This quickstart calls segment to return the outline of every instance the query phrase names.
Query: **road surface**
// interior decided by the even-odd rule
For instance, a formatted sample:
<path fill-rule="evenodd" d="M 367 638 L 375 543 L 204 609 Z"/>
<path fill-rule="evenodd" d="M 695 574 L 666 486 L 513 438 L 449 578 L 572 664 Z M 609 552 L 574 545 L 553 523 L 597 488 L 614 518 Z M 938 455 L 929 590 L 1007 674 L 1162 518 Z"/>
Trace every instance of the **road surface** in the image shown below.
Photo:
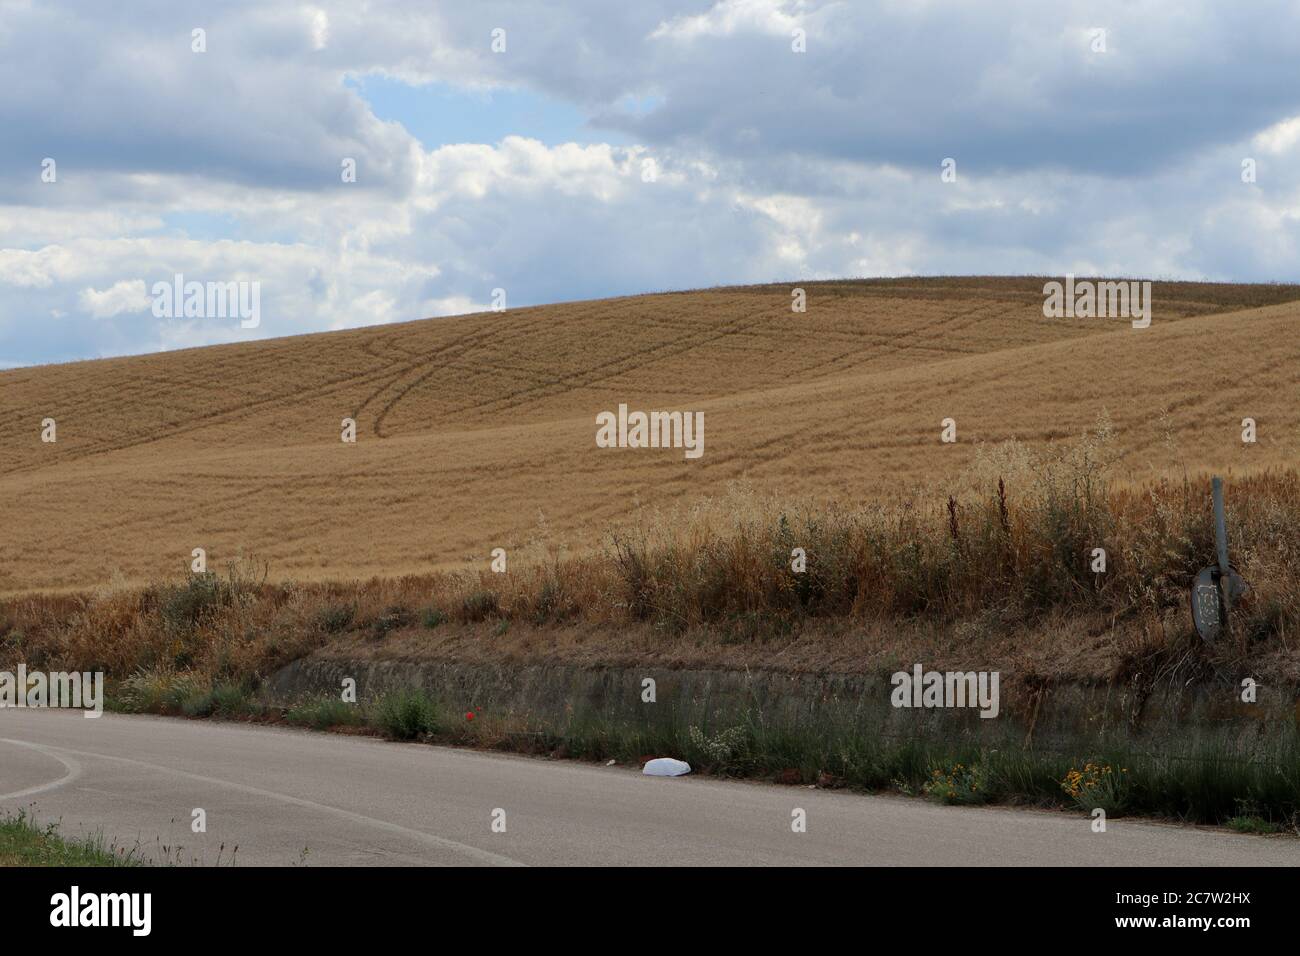
<path fill-rule="evenodd" d="M 527 758 L 264 726 L 107 714 L 95 720 L 67 711 L 0 709 L 0 810 L 33 809 L 39 821 L 61 820 L 64 835 L 100 834 L 148 859 L 208 864 L 267 865 L 710 865 L 1295 865 L 1300 863 L 1300 842 L 1125 820 L 1110 821 L 1107 833 L 1093 833 L 1084 815 L 991 808 L 941 807 L 922 800 L 692 777 L 654 779 L 629 768 Z M 190 832 L 194 809 L 205 810 L 207 833 Z M 806 811 L 807 832 L 791 831 L 794 808 Z M 493 821 L 504 820 L 505 832 L 494 832 Z"/>

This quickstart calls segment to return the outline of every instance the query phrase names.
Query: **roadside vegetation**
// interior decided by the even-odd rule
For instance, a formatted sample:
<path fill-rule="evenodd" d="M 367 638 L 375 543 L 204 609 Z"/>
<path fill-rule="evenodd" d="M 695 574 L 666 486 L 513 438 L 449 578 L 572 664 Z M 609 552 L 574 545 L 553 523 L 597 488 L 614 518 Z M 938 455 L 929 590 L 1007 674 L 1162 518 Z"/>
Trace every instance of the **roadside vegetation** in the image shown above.
<path fill-rule="evenodd" d="M 1026 744 L 1019 730 L 1010 730 L 1000 740 L 976 742 L 957 735 L 885 735 L 868 719 L 848 719 L 823 712 L 780 720 L 751 708 L 688 715 L 668 709 L 642 709 L 639 716 L 579 708 L 559 716 L 460 710 L 424 690 L 405 688 L 355 705 L 333 696 L 312 696 L 287 707 L 263 702 L 249 694 L 225 715 L 323 730 L 371 734 L 397 740 L 508 751 L 560 758 L 638 764 L 655 756 L 672 755 L 687 760 L 698 773 L 769 780 L 781 784 L 898 792 L 949 804 L 1006 803 L 1091 813 L 1100 807 L 1110 817 L 1148 815 L 1199 824 L 1224 825 L 1248 834 L 1300 833 L 1300 735 L 1293 727 L 1253 741 L 1247 750 L 1229 736 L 1203 735 L 1154 747 L 1148 742 L 1115 736 L 1077 740 L 1067 745 Z"/>
<path fill-rule="evenodd" d="M 133 850 L 104 842 L 102 838 L 67 839 L 59 834 L 57 824 L 38 825 L 30 815 L 23 811 L 0 818 L 0 867 L 115 867 L 141 865 Z"/>

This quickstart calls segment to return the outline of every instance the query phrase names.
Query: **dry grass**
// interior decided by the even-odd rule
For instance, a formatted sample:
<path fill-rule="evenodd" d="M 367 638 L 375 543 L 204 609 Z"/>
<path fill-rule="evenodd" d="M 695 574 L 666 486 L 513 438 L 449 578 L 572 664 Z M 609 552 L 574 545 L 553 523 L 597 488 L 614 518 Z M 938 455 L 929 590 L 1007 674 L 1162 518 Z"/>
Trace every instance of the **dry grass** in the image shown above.
<path fill-rule="evenodd" d="M 1041 278 L 807 283 L 809 312 L 793 315 L 788 284 L 586 302 L 182 352 L 0 372 L 6 415 L 0 425 L 0 595 L 116 588 L 116 615 L 133 620 L 148 583 L 174 578 L 199 546 L 223 569 L 244 552 L 267 560 L 285 647 L 309 638 L 291 632 L 296 612 L 310 618 L 328 588 L 285 584 L 424 574 L 436 569 L 484 568 L 492 547 L 509 548 L 513 570 L 539 533 L 571 556 L 599 553 L 608 527 L 651 509 L 683 510 L 743 479 L 755 497 L 807 501 L 817 508 L 877 501 L 922 524 L 1007 440 L 1040 457 L 1110 414 L 1117 484 L 1174 478 L 1215 468 L 1241 477 L 1293 463 L 1300 448 L 1300 344 L 1296 287 L 1156 283 L 1154 324 L 1138 332 L 1122 320 L 1044 320 Z M 687 462 L 678 451 L 596 449 L 594 415 L 623 401 L 639 408 L 706 411 L 705 457 Z M 950 608 L 973 597 L 974 558 L 952 558 L 939 581 L 902 583 L 886 599 L 902 611 L 917 602 Z M 962 498 L 960 555 L 988 547 L 979 507 Z M 361 440 L 353 447 L 337 440 L 344 415 L 358 419 Z M 1258 445 L 1242 446 L 1238 422 L 1249 415 L 1261 426 Z M 58 444 L 40 443 L 39 423 L 48 416 L 58 420 Z M 959 444 L 939 444 L 939 421 L 957 419 Z M 847 592 L 813 596 L 814 603 L 849 600 Z M 880 535 L 867 509 L 859 533 Z M 242 638 L 231 638 L 226 653 L 239 658 Z M 1118 553 L 1116 583 L 1131 573 Z M 702 613 L 688 601 L 678 610 L 689 619 Z M 267 615 L 261 601 L 239 614 Z M 70 613 L 88 599 L 68 596 Z"/>
<path fill-rule="evenodd" d="M 692 664 L 719 664 L 735 646 L 761 647 L 771 659 L 770 641 L 808 639 L 810 647 L 768 665 L 796 668 L 818 645 L 857 631 L 876 660 L 905 657 L 937 663 L 954 652 L 1015 662 L 1020 672 L 1058 668 L 1109 680 L 1183 667 L 1191 677 L 1251 664 L 1256 676 L 1295 680 L 1295 643 L 1300 614 L 1300 473 L 1272 470 L 1231 484 L 1229 506 L 1233 561 L 1253 588 L 1235 617 L 1238 640 L 1203 654 L 1193 635 L 1187 606 L 1190 581 L 1214 555 L 1209 486 L 1204 476 L 1130 486 L 1110 479 L 1114 437 L 1105 421 L 1083 438 L 1042 456 L 1011 444 L 984 456 L 943 495 L 908 494 L 862 506 L 833 507 L 773 498 L 740 486 L 687 507 L 640 510 L 609 531 L 601 551 L 572 554 L 543 530 L 502 575 L 489 571 L 453 571 L 342 584 L 268 583 L 266 567 L 250 560 L 157 587 L 124 586 L 76 595 L 32 595 L 0 602 L 0 663 L 24 659 L 32 667 L 101 669 L 118 680 L 137 673 L 181 675 L 174 684 L 151 677 L 139 691 L 157 697 L 150 709 L 174 709 L 196 688 L 255 683 L 283 664 L 330 643 L 346 643 L 350 654 L 400 642 L 412 657 L 460 644 L 503 645 L 526 656 L 539 633 L 592 631 L 609 635 L 607 653 L 629 649 L 612 636 L 636 630 L 641 661 L 683 640 L 697 647 Z M 1106 572 L 1090 570 L 1094 547 L 1107 550 Z M 806 552 L 807 570 L 797 574 L 790 564 L 796 547 Z"/>

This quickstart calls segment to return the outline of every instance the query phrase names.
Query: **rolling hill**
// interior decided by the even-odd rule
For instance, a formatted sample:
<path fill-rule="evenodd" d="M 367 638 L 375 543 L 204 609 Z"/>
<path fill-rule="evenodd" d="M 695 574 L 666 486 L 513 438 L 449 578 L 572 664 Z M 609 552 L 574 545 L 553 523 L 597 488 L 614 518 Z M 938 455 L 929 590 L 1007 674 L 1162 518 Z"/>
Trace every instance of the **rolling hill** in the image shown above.
<path fill-rule="evenodd" d="M 517 548 L 541 536 L 575 550 L 599 542 L 608 527 L 635 508 L 717 494 L 739 479 L 762 491 L 853 501 L 958 482 L 987 448 L 1014 438 L 1032 449 L 1072 440 L 1106 415 L 1113 426 L 1118 472 L 1133 479 L 1218 469 L 1239 473 L 1296 463 L 1300 444 L 1300 287 L 1155 283 L 1152 327 L 1134 330 L 1125 319 L 1044 319 L 1043 279 L 966 278 L 816 282 L 672 293 L 562 304 L 133 357 L 0 372 L 0 527 L 0 593 L 92 588 L 111 580 L 146 583 L 184 570 L 194 547 L 204 547 L 216 566 L 242 552 L 264 558 L 276 579 L 334 580 L 485 564 L 493 547 Z M 678 449 L 597 448 L 596 415 L 619 407 L 705 412 L 705 452 L 691 461 Z M 807 313 L 791 313 L 791 287 L 807 290 Z M 957 443 L 940 443 L 940 421 L 956 420 Z M 339 441 L 344 417 L 357 420 L 356 444 Z M 1258 442 L 1242 444 L 1241 420 L 1257 421 Z M 57 420 L 57 443 L 40 441 L 44 418 Z"/>

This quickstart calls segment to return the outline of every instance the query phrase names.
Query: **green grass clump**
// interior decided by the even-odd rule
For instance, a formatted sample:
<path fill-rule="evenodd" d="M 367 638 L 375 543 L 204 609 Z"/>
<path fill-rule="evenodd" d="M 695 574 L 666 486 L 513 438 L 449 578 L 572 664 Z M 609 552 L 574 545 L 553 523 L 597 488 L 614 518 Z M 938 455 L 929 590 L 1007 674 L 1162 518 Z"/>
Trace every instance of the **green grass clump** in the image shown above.
<path fill-rule="evenodd" d="M 1282 832 L 1284 828 L 1278 824 L 1258 816 L 1240 815 L 1228 819 L 1225 824 L 1229 828 L 1237 832 L 1260 835 L 1274 834 Z"/>
<path fill-rule="evenodd" d="M 57 825 L 53 823 L 41 827 L 23 811 L 0 818 L 0 867 L 112 867 L 141 865 L 132 851 L 105 844 L 102 838 L 65 839 L 59 835 Z"/>
<path fill-rule="evenodd" d="M 378 701 L 371 716 L 371 722 L 388 737 L 397 740 L 412 740 L 419 737 L 436 733 L 441 725 L 438 706 L 431 697 L 419 690 L 402 690 L 388 693 Z"/>
<path fill-rule="evenodd" d="M 199 676 L 190 672 L 155 669 L 139 671 L 121 682 L 110 700 L 111 709 L 129 713 L 152 713 L 171 714 L 180 713 L 185 702 L 204 690 L 205 683 Z"/>
<path fill-rule="evenodd" d="M 363 723 L 363 715 L 357 705 L 346 702 L 336 696 L 322 696 L 301 701 L 290 708 L 284 717 L 289 723 L 314 729 L 323 730 L 339 726 L 354 726 Z"/>
<path fill-rule="evenodd" d="M 206 690 L 199 691 L 185 698 L 181 704 L 181 713 L 188 717 L 215 717 L 238 718 L 258 715 L 264 710 L 255 700 L 250 689 L 244 685 L 228 684 L 218 684 Z"/>
<path fill-rule="evenodd" d="M 970 764 L 956 763 L 950 765 L 932 768 L 930 779 L 923 784 L 923 790 L 930 798 L 942 803 L 957 805 L 976 805 L 988 802 L 992 797 L 989 786 L 988 771 L 981 763 Z"/>
<path fill-rule="evenodd" d="M 169 629 L 182 632 L 191 630 L 212 610 L 228 602 L 229 592 L 215 571 L 190 575 L 183 584 L 165 587 L 159 590 L 158 601 L 159 613 L 164 623 Z"/>
<path fill-rule="evenodd" d="M 1071 768 L 1062 779 L 1061 786 L 1062 790 L 1077 808 L 1089 812 L 1099 807 L 1111 816 L 1120 815 L 1130 803 L 1131 781 L 1128 768 L 1107 762 L 1090 760 L 1085 762 L 1082 769 Z"/>

